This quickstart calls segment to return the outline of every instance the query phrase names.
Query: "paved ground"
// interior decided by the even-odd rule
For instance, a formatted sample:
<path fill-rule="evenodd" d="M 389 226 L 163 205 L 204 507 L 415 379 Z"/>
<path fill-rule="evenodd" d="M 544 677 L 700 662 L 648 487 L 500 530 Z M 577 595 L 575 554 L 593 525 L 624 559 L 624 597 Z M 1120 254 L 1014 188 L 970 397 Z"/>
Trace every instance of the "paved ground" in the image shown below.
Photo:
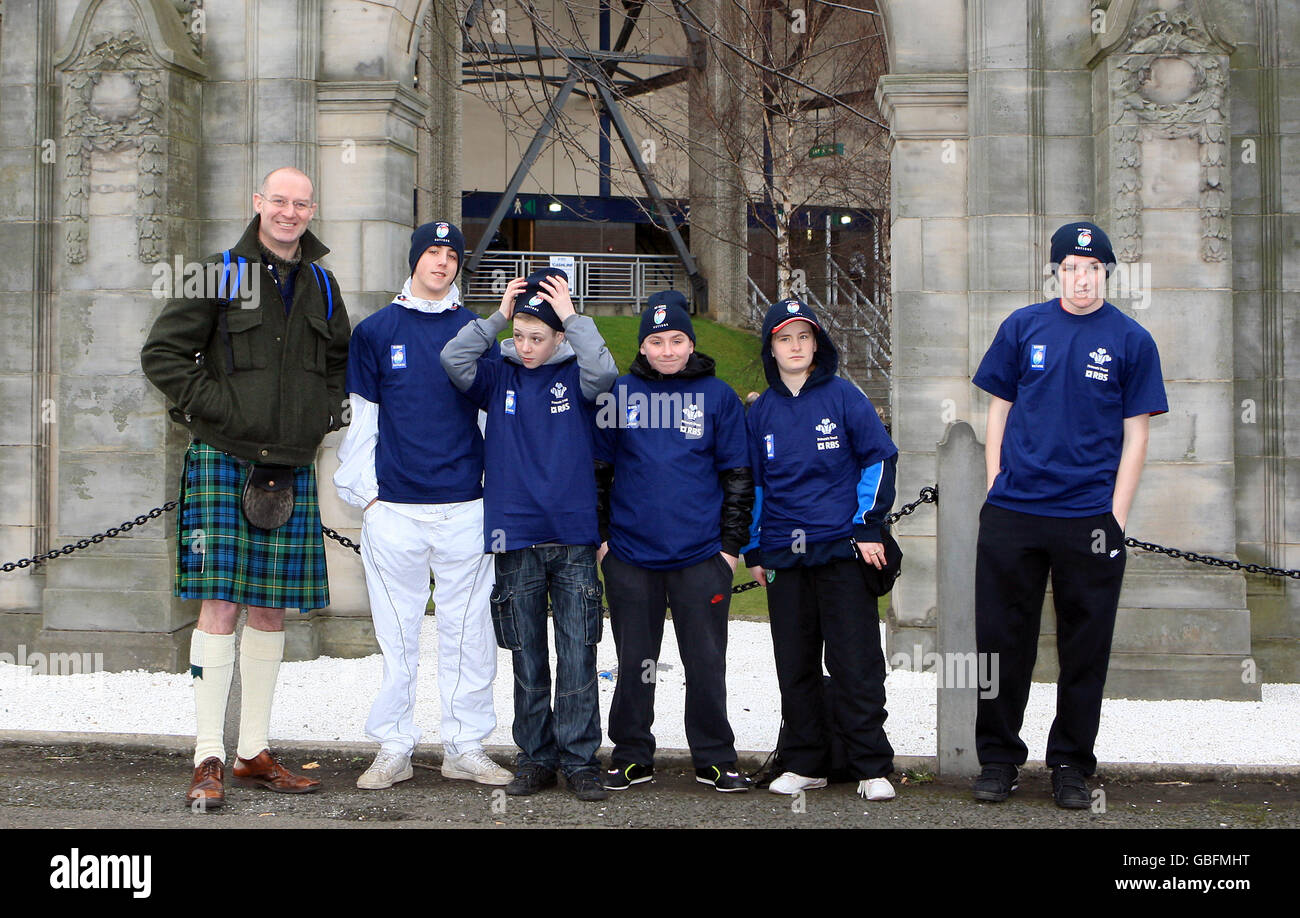
<path fill-rule="evenodd" d="M 320 778 L 326 787 L 318 794 L 291 796 L 227 785 L 227 806 L 208 814 L 191 813 L 182 802 L 191 769 L 190 756 L 174 751 L 93 744 L 43 745 L 0 744 L 0 828 L 134 828 L 157 827 L 222 828 L 468 827 L 765 828 L 900 828 L 943 827 L 988 828 L 1300 828 L 1300 781 L 1283 773 L 1271 779 L 1252 776 L 1233 780 L 1182 780 L 1175 769 L 1155 777 L 1101 774 L 1096 786 L 1104 792 L 1104 811 L 1061 811 L 1051 803 L 1049 777 L 1041 770 L 1026 772 L 1020 790 L 1004 805 L 979 804 L 971 799 L 967 782 L 895 783 L 900 795 L 890 803 L 864 803 L 847 784 L 809 792 L 801 802 L 764 791 L 724 795 L 694 781 L 693 772 L 681 765 L 661 767 L 654 782 L 614 795 L 604 803 L 581 803 L 560 787 L 529 798 L 507 797 L 487 787 L 441 777 L 435 759 L 418 757 L 415 778 L 387 791 L 358 791 L 354 781 L 371 760 L 362 752 L 297 747 L 284 760 L 295 771 L 312 762 L 319 766 L 302 772 Z"/>

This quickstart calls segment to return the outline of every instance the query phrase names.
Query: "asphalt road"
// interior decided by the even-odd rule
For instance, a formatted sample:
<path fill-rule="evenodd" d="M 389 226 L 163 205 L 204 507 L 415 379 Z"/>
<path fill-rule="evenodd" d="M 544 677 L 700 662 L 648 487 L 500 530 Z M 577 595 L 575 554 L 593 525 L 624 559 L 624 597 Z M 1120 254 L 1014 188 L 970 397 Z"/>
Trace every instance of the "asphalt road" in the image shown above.
<path fill-rule="evenodd" d="M 509 797 L 486 786 L 441 777 L 435 761 L 418 759 L 415 778 L 385 791 L 360 791 L 354 783 L 371 758 L 327 749 L 294 751 L 283 759 L 290 768 L 320 778 L 324 789 L 311 795 L 284 795 L 234 786 L 227 773 L 227 805 L 209 813 L 192 813 L 183 800 L 192 767 L 190 757 L 173 752 L 92 744 L 45 746 L 0 744 L 0 828 L 466 828 L 840 828 L 1300 828 L 1300 799 L 1295 778 L 1241 779 L 1234 782 L 1099 776 L 1093 785 L 1104 793 L 1094 811 L 1060 811 L 1050 800 L 1050 781 L 1045 771 L 1026 771 L 1013 798 L 1002 804 L 975 803 L 966 783 L 941 780 L 904 784 L 894 775 L 898 798 L 884 803 L 864 803 L 847 783 L 809 792 L 800 800 L 760 791 L 724 795 L 695 782 L 693 772 L 682 766 L 660 768 L 653 783 L 628 789 L 601 803 L 580 803 L 561 786 L 527 798 Z"/>

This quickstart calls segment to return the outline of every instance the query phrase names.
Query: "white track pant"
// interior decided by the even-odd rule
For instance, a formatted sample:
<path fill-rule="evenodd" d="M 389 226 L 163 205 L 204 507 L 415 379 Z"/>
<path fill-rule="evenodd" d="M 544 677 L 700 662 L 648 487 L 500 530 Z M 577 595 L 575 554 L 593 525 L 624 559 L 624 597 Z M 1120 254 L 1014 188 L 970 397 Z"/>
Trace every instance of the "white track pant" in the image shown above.
<path fill-rule="evenodd" d="M 383 682 L 366 722 L 366 734 L 388 750 L 410 754 L 422 735 L 414 723 L 420 630 L 429 596 L 429 578 L 432 571 L 438 640 L 438 680 L 442 714 L 441 737 L 446 754 L 458 754 L 478 748 L 496 726 L 492 687 L 498 659 L 488 603 L 495 577 L 492 557 L 483 553 L 483 519 L 482 500 L 448 504 L 396 505 L 378 502 L 363 514 L 361 550 L 376 637 L 384 656 Z"/>

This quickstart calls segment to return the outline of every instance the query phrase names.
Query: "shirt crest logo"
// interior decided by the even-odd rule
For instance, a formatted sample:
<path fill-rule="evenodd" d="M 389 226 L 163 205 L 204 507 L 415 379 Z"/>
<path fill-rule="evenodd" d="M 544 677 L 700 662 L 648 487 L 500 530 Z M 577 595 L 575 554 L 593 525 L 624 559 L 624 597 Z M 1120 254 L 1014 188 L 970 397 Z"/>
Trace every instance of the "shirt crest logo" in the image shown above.
<path fill-rule="evenodd" d="M 550 405 L 550 414 L 556 414 L 570 411 L 571 405 L 569 400 L 565 395 L 567 388 L 563 383 L 557 380 L 549 390 L 553 398 Z"/>
<path fill-rule="evenodd" d="M 406 357 L 405 346 L 400 344 L 390 346 L 391 362 L 392 369 L 406 368 L 407 364 Z"/>
<path fill-rule="evenodd" d="M 825 416 L 815 428 L 819 433 L 816 442 L 817 451 L 831 450 L 840 448 L 839 436 L 833 434 L 838 425 Z"/>
<path fill-rule="evenodd" d="M 505 413 L 513 416 L 516 412 L 516 395 L 513 389 L 506 390 L 504 408 Z"/>
<path fill-rule="evenodd" d="M 1104 347 L 1099 347 L 1089 353 L 1092 363 L 1087 365 L 1084 374 L 1086 378 L 1104 382 L 1109 380 L 1109 371 L 1105 365 L 1114 359 Z"/>
<path fill-rule="evenodd" d="M 1046 363 L 1046 345 L 1031 345 L 1030 368 L 1036 370 L 1044 370 Z"/>
<path fill-rule="evenodd" d="M 703 411 L 693 402 L 683 406 L 679 429 L 687 439 L 700 439 L 703 435 Z"/>
<path fill-rule="evenodd" d="M 567 390 L 567 389 L 562 382 L 557 381 L 549 390 L 556 399 L 562 398 Z"/>
<path fill-rule="evenodd" d="M 639 427 L 639 405 L 632 404 L 626 407 L 626 428 L 635 428 Z"/>
<path fill-rule="evenodd" d="M 769 433 L 764 436 L 764 439 L 766 458 L 770 459 L 774 458 L 774 435 Z"/>

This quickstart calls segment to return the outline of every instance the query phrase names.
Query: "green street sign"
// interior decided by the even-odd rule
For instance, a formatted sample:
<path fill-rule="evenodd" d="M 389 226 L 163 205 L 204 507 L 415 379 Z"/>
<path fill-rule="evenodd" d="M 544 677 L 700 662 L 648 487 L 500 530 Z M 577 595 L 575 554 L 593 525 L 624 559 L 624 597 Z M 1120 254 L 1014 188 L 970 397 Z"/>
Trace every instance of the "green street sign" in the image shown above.
<path fill-rule="evenodd" d="M 838 155 L 843 155 L 844 149 L 843 143 L 820 143 L 811 147 L 809 153 L 809 158 L 815 158 Z"/>

